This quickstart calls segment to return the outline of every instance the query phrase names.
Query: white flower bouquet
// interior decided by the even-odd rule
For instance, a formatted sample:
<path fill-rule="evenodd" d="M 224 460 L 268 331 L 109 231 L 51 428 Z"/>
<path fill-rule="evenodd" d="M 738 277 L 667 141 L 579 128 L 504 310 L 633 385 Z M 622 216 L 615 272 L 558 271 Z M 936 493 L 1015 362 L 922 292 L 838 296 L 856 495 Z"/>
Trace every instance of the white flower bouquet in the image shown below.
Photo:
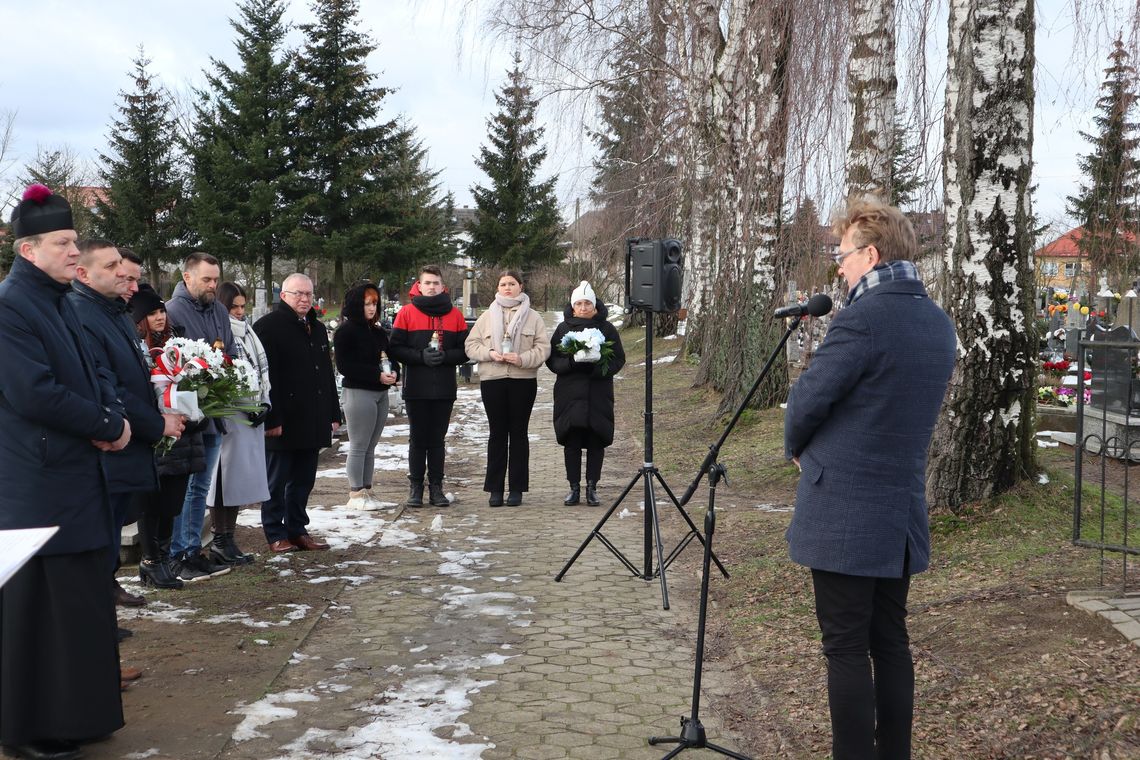
<path fill-rule="evenodd" d="M 257 400 L 259 382 L 253 367 L 244 359 L 232 359 L 221 351 L 200 340 L 173 338 L 163 347 L 152 350 L 154 366 L 151 372 L 151 380 L 163 412 L 186 415 L 192 422 L 207 418 L 229 417 L 237 412 L 259 412 L 261 407 Z M 165 441 L 167 448 L 173 441 Z"/>
<path fill-rule="evenodd" d="M 603 333 L 597 328 L 591 328 L 565 333 L 558 346 L 558 350 L 562 353 L 573 357 L 574 361 L 585 363 L 596 363 L 600 367 L 602 376 L 607 374 L 609 363 L 613 355 L 613 342 L 605 340 Z"/>

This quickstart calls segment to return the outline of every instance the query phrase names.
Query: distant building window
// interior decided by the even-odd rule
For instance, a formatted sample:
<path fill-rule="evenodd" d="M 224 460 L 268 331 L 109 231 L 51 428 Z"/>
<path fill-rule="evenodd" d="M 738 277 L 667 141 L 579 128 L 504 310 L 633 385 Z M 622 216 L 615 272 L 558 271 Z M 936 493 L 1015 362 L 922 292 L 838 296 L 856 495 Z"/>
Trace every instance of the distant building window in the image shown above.
<path fill-rule="evenodd" d="M 1075 276 L 1076 272 L 1076 263 L 1065 263 L 1064 268 L 1064 277 L 1071 277 Z"/>
<path fill-rule="evenodd" d="M 1053 261 L 1047 261 L 1042 264 L 1042 272 L 1045 277 L 1052 277 L 1058 274 L 1059 268 L 1058 263 Z"/>

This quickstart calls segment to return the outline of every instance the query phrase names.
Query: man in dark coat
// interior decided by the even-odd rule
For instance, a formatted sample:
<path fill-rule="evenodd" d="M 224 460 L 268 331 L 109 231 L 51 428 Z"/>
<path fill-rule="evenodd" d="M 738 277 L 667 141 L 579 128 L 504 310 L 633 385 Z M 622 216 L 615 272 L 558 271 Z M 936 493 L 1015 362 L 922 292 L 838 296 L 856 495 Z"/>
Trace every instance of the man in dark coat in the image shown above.
<path fill-rule="evenodd" d="M 108 455 L 106 459 L 106 478 L 117 530 L 112 559 L 113 570 L 118 570 L 118 546 L 122 527 L 135 521 L 138 517 L 131 508 L 132 494 L 157 490 L 158 486 L 153 447 L 165 434 L 177 439 L 184 426 L 182 415 L 161 413 L 136 331 L 127 314 L 126 297 L 130 289 L 123 257 L 111 242 L 99 238 L 81 241 L 76 278 L 67 297 L 86 330 L 89 346 L 98 365 L 109 371 L 132 426 L 132 439 L 125 449 Z M 128 594 L 114 581 L 117 602 L 140 606 L 144 600 Z"/>
<path fill-rule="evenodd" d="M 96 366 L 79 319 L 65 296 L 74 277 L 78 252 L 69 203 L 40 184 L 31 186 L 11 214 L 16 255 L 10 274 L 0 285 L 0 501 L 0 530 L 57 526 L 60 530 L 0 590 L 0 740 L 7 751 L 21 757 L 63 760 L 80 757 L 78 742 L 108 735 L 123 725 L 115 612 L 107 571 L 114 530 L 106 482 L 106 452 L 122 450 L 131 438 L 131 428 L 108 376 Z"/>
<path fill-rule="evenodd" d="M 582 452 L 586 451 L 586 499 L 589 506 L 601 505 L 596 491 L 604 460 L 605 448 L 612 444 L 614 436 L 614 401 L 613 376 L 624 367 L 625 353 L 617 330 L 608 320 L 608 312 L 604 303 L 599 303 L 589 282 L 584 281 L 572 292 L 570 304 L 565 308 L 563 321 L 556 327 L 551 339 L 551 353 L 546 363 L 548 368 L 557 375 L 554 388 L 553 416 L 556 439 L 564 448 L 564 464 L 570 489 L 563 502 L 567 506 L 578 505 L 581 496 Z M 613 356 L 605 363 L 595 360 L 583 361 L 560 350 L 560 345 L 567 333 L 591 329 L 598 329 L 611 345 Z"/>
<path fill-rule="evenodd" d="M 327 331 L 312 309 L 314 295 L 312 281 L 304 274 L 292 274 L 282 283 L 281 300 L 276 309 L 258 320 L 253 327 L 263 345 L 269 365 L 271 407 L 265 420 L 266 462 L 270 498 L 262 504 L 262 525 L 271 550 L 275 552 L 327 549 L 329 545 L 308 535 L 307 500 L 314 486 L 320 450 L 331 445 L 331 435 L 339 429 L 341 417 Z"/>
<path fill-rule="evenodd" d="M 456 367 L 467 362 L 465 344 L 468 328 L 461 312 L 455 308 L 443 283 L 441 269 L 434 264 L 423 266 L 409 293 L 411 301 L 397 313 L 390 339 L 391 354 L 405 367 L 403 397 L 410 424 L 409 443 L 409 494 L 406 504 L 412 507 L 422 506 L 425 473 L 429 481 L 429 505 L 443 507 L 450 503 L 444 491 L 445 439 L 457 393 Z"/>
<path fill-rule="evenodd" d="M 905 618 L 910 576 L 928 568 L 930 550 L 925 485 L 927 450 L 955 361 L 956 337 L 950 318 L 928 297 L 912 262 L 918 246 L 911 224 L 900 211 L 869 198 L 852 203 L 835 230 L 842 240 L 835 258 L 850 289 L 845 307 L 833 317 L 826 338 L 792 389 L 786 409 L 785 451 L 801 468 L 794 515 L 787 534 L 791 559 L 812 569 L 817 614 L 827 664 L 834 758 L 910 758 L 914 675 Z"/>
<path fill-rule="evenodd" d="M 228 311 L 215 298 L 220 279 L 220 262 L 215 256 L 202 252 L 193 252 L 183 262 L 183 281 L 177 284 L 166 308 L 170 322 L 182 328 L 185 338 L 201 340 L 231 356 L 236 355 Z M 179 577 L 186 582 L 228 573 L 230 566 L 214 561 L 207 552 L 203 552 L 201 543 L 207 496 L 221 449 L 221 437 L 224 433 L 219 420 L 210 420 L 203 433 L 206 458 L 206 470 L 191 475 L 181 513 L 175 518 L 171 547 L 171 552 L 179 569 Z"/>

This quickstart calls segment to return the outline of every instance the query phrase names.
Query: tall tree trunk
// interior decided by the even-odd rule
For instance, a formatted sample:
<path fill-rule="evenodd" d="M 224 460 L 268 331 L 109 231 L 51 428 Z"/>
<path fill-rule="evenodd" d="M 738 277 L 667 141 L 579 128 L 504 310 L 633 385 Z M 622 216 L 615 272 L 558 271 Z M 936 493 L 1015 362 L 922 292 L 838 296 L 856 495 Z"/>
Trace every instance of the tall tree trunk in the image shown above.
<path fill-rule="evenodd" d="M 724 88 L 724 106 L 717 109 L 727 158 L 720 191 L 721 215 L 718 236 L 722 242 L 710 309 L 706 304 L 706 315 L 715 314 L 715 320 L 708 321 L 703 332 L 702 371 L 716 389 L 723 392 L 720 412 L 728 412 L 740 405 L 783 330 L 770 316 L 771 310 L 783 291 L 787 265 L 777 260 L 780 217 L 783 192 L 787 127 L 787 64 L 792 38 L 794 13 L 791 0 L 756 0 L 734 4 L 729 19 L 729 31 L 718 77 Z M 782 355 L 751 404 L 761 408 L 783 400 L 787 391 L 787 367 Z"/>
<path fill-rule="evenodd" d="M 714 111 L 714 89 L 717 64 L 724 48 L 717 5 L 706 0 L 698 0 L 689 5 L 686 21 L 688 49 L 682 59 L 687 67 L 685 86 L 687 123 L 682 182 L 687 189 L 687 231 L 682 302 L 688 312 L 686 351 L 702 352 L 706 325 L 716 319 L 707 307 L 718 259 L 717 229 L 719 210 L 715 176 L 722 148 Z M 703 360 L 695 383 L 703 384 L 709 381 Z"/>
<path fill-rule="evenodd" d="M 895 0 L 851 0 L 851 33 L 852 51 L 848 69 L 849 109 L 852 127 L 847 155 L 848 195 L 854 197 L 870 193 L 888 201 L 892 184 L 892 145 L 897 79 L 895 74 L 896 52 L 895 19 L 896 11 Z"/>
<path fill-rule="evenodd" d="M 273 308 L 274 303 L 273 298 L 273 254 L 271 246 L 267 245 L 263 251 L 263 258 L 262 263 L 263 267 L 263 271 L 262 275 L 266 294 L 266 302 L 265 306 L 270 309 Z"/>
<path fill-rule="evenodd" d="M 955 509 L 1009 489 L 1034 469 L 1033 421 L 1036 334 L 1033 313 L 1032 229 L 1030 199 L 1033 100 L 1034 20 L 1032 0 L 952 0 L 950 7 L 950 42 L 945 127 L 944 187 L 946 219 L 947 308 L 958 329 L 959 358 L 931 444 L 928 471 L 928 497 L 931 505 Z"/>

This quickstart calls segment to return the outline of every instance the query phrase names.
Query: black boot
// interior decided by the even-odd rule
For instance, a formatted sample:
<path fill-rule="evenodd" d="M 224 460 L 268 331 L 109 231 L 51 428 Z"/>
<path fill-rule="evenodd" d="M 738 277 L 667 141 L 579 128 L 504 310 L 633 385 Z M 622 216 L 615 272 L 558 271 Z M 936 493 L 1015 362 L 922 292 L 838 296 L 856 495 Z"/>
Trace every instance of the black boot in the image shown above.
<path fill-rule="evenodd" d="M 497 492 L 491 492 L 489 498 L 488 503 L 490 507 L 499 507 L 503 505 L 503 500 L 504 496 L 502 490 Z"/>
<path fill-rule="evenodd" d="M 600 502 L 597 496 L 596 491 L 597 481 L 587 481 L 586 486 L 586 503 L 590 506 L 599 506 Z"/>
<path fill-rule="evenodd" d="M 252 563 L 253 555 L 243 554 L 237 546 L 231 533 L 215 534 L 209 548 L 209 556 L 216 562 L 228 565 L 244 565 Z"/>
<path fill-rule="evenodd" d="M 580 483 L 572 482 L 570 485 L 570 489 L 563 502 L 567 506 L 579 505 L 580 501 Z"/>
<path fill-rule="evenodd" d="M 229 546 L 233 554 L 243 559 L 237 564 L 251 564 L 254 560 L 254 555 L 250 553 L 244 553 L 236 543 L 235 537 L 239 508 L 227 508 L 225 525 Z"/>
<path fill-rule="evenodd" d="M 419 507 L 423 506 L 423 502 L 424 486 L 422 480 L 416 482 L 409 477 L 410 482 L 409 493 L 406 503 L 408 507 Z"/>
<path fill-rule="evenodd" d="M 213 521 L 213 540 L 209 547 L 209 556 L 216 562 L 228 565 L 243 565 L 252 563 L 254 555 L 248 555 L 241 552 L 233 538 L 233 528 L 236 527 L 237 508 L 223 507 L 210 508 Z"/>
<path fill-rule="evenodd" d="M 510 491 L 505 502 L 507 506 L 519 506 L 522 502 L 522 496 L 521 492 L 515 491 Z"/>
<path fill-rule="evenodd" d="M 429 502 L 431 506 L 441 507 L 448 506 L 450 503 L 445 494 L 441 482 L 429 483 Z"/>
<path fill-rule="evenodd" d="M 163 589 L 181 589 L 184 585 L 181 579 L 172 574 L 168 555 L 152 559 L 143 559 L 139 565 L 139 576 L 143 585 Z"/>

